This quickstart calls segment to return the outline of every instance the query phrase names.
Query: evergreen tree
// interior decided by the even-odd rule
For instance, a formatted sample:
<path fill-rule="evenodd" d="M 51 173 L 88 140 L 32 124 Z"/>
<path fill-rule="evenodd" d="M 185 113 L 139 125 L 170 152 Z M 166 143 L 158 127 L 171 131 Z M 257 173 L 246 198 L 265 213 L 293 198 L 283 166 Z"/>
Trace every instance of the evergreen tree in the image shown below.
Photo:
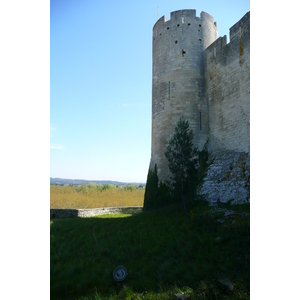
<path fill-rule="evenodd" d="M 157 166 L 156 163 L 153 169 L 149 167 L 145 189 L 144 200 L 144 204 L 143 209 L 145 210 L 149 210 L 157 207 L 158 206 L 159 196 L 159 182 L 157 172 Z"/>
<path fill-rule="evenodd" d="M 195 197 L 196 193 L 198 177 L 198 171 L 197 169 L 199 158 L 198 159 L 199 152 L 197 148 L 193 147 L 193 132 L 190 127 L 188 121 L 181 118 L 180 119 L 175 129 L 174 134 L 167 145 L 165 155 L 168 161 L 169 169 L 171 173 L 171 184 L 174 192 L 174 196 L 178 198 L 179 195 L 182 200 L 186 214 L 187 210 L 186 204 L 188 199 Z"/>

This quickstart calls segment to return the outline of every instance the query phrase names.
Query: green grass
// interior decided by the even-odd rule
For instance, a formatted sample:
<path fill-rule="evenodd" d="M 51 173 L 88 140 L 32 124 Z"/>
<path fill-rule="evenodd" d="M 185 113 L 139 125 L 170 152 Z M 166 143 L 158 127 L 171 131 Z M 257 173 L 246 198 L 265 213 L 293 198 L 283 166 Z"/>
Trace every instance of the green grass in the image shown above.
<path fill-rule="evenodd" d="M 175 299 L 174 294 L 180 292 L 189 294 L 191 299 L 250 299 L 250 217 L 235 214 L 232 220 L 227 220 L 222 224 L 216 220 L 223 217 L 224 212 L 213 213 L 211 207 L 200 205 L 189 210 L 189 216 L 185 215 L 183 208 L 170 208 L 149 213 L 145 213 L 134 216 L 128 215 L 110 215 L 88 218 L 54 219 L 50 221 L 50 254 L 50 283 L 51 299 Z M 113 277 L 113 270 L 120 264 L 124 265 L 129 273 L 126 279 L 122 284 L 115 284 Z M 229 278 L 235 287 L 234 291 L 228 292 L 217 281 L 222 278 Z M 250 212 L 250 205 L 230 206 L 234 210 Z"/>

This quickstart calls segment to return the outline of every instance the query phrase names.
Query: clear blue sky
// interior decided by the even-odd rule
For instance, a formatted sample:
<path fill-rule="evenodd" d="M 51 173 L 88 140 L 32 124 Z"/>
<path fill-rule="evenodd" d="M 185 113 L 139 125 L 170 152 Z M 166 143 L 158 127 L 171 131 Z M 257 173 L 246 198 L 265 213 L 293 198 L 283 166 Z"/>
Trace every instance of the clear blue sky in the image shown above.
<path fill-rule="evenodd" d="M 169 21 L 171 12 L 180 9 L 195 9 L 199 18 L 201 10 L 211 14 L 218 25 L 218 36 L 226 35 L 229 43 L 229 28 L 250 10 L 250 1 L 163 1 L 100 1 L 50 0 L 50 177 L 95 180 L 114 180 L 128 182 L 146 182 L 151 150 L 151 110 L 152 58 L 152 29 L 158 17 L 165 15 Z"/>

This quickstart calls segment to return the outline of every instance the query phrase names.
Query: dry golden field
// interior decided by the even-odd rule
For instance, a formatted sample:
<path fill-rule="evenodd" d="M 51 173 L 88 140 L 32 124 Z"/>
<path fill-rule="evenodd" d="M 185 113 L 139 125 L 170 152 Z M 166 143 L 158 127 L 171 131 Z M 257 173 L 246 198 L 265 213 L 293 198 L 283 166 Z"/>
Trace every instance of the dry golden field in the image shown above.
<path fill-rule="evenodd" d="M 105 185 L 106 186 L 92 185 L 86 185 L 84 184 L 80 186 L 70 186 L 50 185 L 50 208 L 72 208 L 76 209 L 87 208 L 115 207 L 116 206 L 143 206 L 145 189 L 136 189 L 133 187 L 125 188 L 117 188 L 113 186 Z"/>

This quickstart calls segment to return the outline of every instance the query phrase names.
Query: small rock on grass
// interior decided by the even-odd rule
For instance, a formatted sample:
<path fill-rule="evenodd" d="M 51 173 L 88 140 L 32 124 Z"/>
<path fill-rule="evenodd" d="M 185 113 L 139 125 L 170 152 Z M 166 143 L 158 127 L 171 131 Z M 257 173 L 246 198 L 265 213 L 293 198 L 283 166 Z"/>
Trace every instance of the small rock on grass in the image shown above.
<path fill-rule="evenodd" d="M 220 283 L 228 288 L 229 291 L 233 291 L 234 290 L 234 286 L 233 285 L 228 278 L 223 278 L 225 279 L 219 279 L 219 283 Z"/>
<path fill-rule="evenodd" d="M 186 299 L 189 299 L 190 297 L 191 296 L 180 293 L 175 293 L 177 294 L 173 294 L 178 298 L 176 299 L 184 299 L 182 300 Z"/>
<path fill-rule="evenodd" d="M 221 237 L 216 237 L 215 240 L 216 242 L 220 242 L 221 241 Z"/>

